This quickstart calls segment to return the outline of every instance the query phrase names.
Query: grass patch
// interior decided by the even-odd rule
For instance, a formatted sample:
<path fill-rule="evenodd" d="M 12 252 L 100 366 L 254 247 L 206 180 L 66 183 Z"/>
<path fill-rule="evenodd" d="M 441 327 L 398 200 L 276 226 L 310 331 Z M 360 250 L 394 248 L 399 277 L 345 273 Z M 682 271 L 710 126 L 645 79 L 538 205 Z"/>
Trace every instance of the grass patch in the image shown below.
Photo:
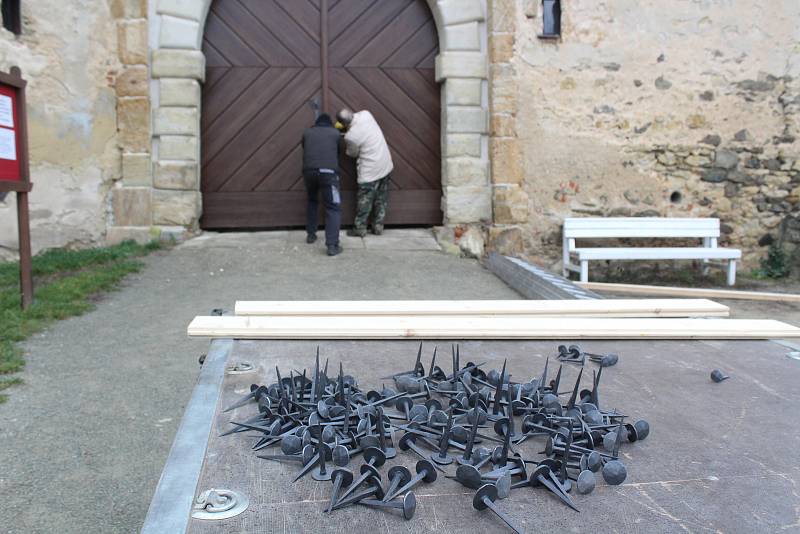
<path fill-rule="evenodd" d="M 43 329 L 54 321 L 85 313 L 94 307 L 93 299 L 102 293 L 114 289 L 128 274 L 139 271 L 144 264 L 136 259 L 162 247 L 157 241 L 142 246 L 130 240 L 114 246 L 74 251 L 59 249 L 47 251 L 34 257 L 32 263 L 35 292 L 34 304 L 24 312 L 20 309 L 18 262 L 0 263 L 0 392 L 22 381 L 18 378 L 4 376 L 21 370 L 25 363 L 17 344 Z M 6 396 L 0 394 L 0 404 L 6 400 Z"/>

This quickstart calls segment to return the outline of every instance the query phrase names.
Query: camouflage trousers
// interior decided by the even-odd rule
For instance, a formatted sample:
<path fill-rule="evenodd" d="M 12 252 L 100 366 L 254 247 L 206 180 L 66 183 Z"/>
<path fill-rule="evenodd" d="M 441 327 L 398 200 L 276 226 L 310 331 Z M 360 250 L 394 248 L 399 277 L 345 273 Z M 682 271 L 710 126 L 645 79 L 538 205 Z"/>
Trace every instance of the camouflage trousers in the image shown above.
<path fill-rule="evenodd" d="M 389 188 L 390 175 L 382 179 L 368 183 L 362 184 L 358 184 L 357 203 L 357 207 L 354 226 L 357 231 L 366 231 L 369 217 L 372 213 L 372 218 L 373 228 L 378 228 L 382 229 L 387 207 Z"/>

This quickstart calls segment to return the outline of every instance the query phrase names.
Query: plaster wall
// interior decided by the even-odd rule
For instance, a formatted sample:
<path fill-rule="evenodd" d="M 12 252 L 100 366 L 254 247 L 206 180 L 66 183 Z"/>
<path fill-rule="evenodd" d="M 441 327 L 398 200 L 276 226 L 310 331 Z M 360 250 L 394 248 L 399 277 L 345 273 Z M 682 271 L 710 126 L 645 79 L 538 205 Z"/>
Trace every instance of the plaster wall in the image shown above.
<path fill-rule="evenodd" d="M 0 69 L 7 72 L 11 66 L 19 66 L 28 82 L 27 90 L 31 177 L 34 187 L 30 200 L 32 243 L 34 252 L 56 246 L 80 247 L 102 242 L 106 229 L 108 192 L 114 180 L 120 177 L 120 156 L 117 146 L 116 101 L 114 82 L 118 69 L 115 16 L 127 8 L 119 2 L 107 0 L 72 0 L 63 2 L 22 1 L 23 32 L 20 37 L 0 28 Z M 12 192 L 0 204 L 0 260 L 16 256 L 17 242 L 15 196 Z"/>
<path fill-rule="evenodd" d="M 553 41 L 537 38 L 542 28 L 540 1 L 514 1 L 516 24 L 513 66 L 518 77 L 517 131 L 521 144 L 529 217 L 521 229 L 524 250 L 553 264 L 559 254 L 561 221 L 568 216 L 626 216 L 721 217 L 724 241 L 745 250 L 745 263 L 753 266 L 771 241 L 786 238 L 800 211 L 798 123 L 800 119 L 800 4 L 794 0 L 747 1 L 721 0 L 563 0 L 562 39 Z"/>

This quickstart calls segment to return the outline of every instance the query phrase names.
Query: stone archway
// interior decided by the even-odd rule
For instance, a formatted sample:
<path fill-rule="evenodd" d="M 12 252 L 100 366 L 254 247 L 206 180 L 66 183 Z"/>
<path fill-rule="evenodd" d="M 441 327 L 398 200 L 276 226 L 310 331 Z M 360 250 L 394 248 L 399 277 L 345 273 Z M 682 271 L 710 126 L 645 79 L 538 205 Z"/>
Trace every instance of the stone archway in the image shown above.
<path fill-rule="evenodd" d="M 201 195 L 199 186 L 201 87 L 205 74 L 205 59 L 201 50 L 206 17 L 213 0 L 157 0 L 151 3 L 149 16 L 151 59 L 151 81 L 153 188 L 152 197 L 153 224 L 157 226 L 179 226 L 196 229 L 201 212 Z M 492 193 L 488 147 L 488 43 L 486 23 L 486 0 L 427 0 L 436 21 L 440 42 L 440 54 L 436 59 L 436 78 L 442 85 L 442 208 L 446 224 L 492 222 Z"/>

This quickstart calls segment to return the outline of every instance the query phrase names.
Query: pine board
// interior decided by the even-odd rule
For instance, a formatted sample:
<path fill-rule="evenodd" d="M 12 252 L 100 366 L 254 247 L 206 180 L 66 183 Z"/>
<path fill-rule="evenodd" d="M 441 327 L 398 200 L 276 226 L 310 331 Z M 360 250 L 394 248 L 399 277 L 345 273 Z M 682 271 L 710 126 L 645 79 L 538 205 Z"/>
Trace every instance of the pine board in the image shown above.
<path fill-rule="evenodd" d="M 729 307 L 704 299 L 621 299 L 617 300 L 529 300 L 409 301 L 236 301 L 235 315 L 240 316 L 554 316 L 607 317 L 728 317 Z"/>
<path fill-rule="evenodd" d="M 769 292 L 762 292 L 716 289 L 668 287 L 664 286 L 586 282 L 574 282 L 579 286 L 593 291 L 647 295 L 661 295 L 677 297 L 713 298 L 728 299 L 757 300 L 795 302 L 800 302 L 800 295 Z"/>
<path fill-rule="evenodd" d="M 188 327 L 189 336 L 246 339 L 402 339 L 407 338 L 432 339 L 775 339 L 800 337 L 800 328 L 773 320 L 648 318 L 642 319 L 598 318 L 570 318 L 468 317 L 364 317 L 360 316 L 336 317 L 197 316 Z"/>

